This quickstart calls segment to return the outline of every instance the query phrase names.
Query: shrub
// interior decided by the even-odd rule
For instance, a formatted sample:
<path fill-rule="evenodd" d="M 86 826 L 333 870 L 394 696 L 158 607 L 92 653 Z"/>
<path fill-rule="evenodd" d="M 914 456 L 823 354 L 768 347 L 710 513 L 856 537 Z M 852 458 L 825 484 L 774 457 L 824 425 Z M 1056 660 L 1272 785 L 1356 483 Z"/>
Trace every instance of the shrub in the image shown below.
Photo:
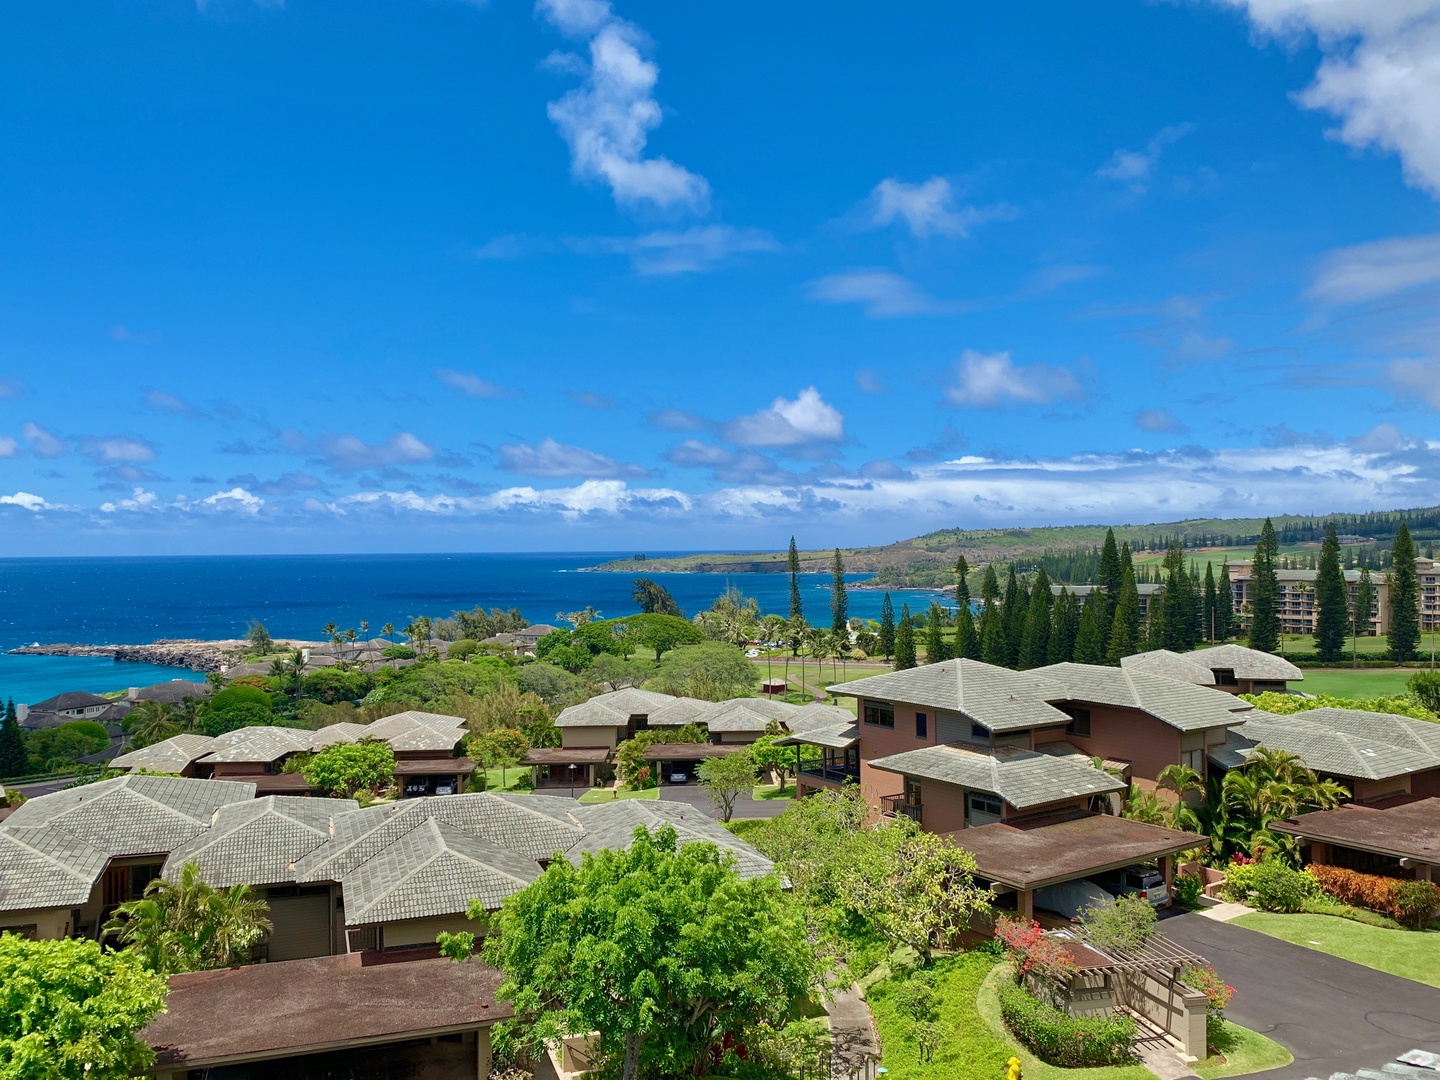
<path fill-rule="evenodd" d="M 1213 1050 L 1218 1042 L 1217 1037 L 1223 1029 L 1224 1010 L 1234 997 L 1236 989 L 1223 981 L 1213 967 L 1190 967 L 1181 974 L 1181 982 L 1205 994 L 1207 1001 L 1207 1048 Z"/>
<path fill-rule="evenodd" d="M 478 652 L 478 643 L 471 639 L 463 638 L 451 643 L 448 647 L 446 655 L 450 659 L 464 659 Z"/>
<path fill-rule="evenodd" d="M 1251 877 L 1251 897 L 1256 906 L 1265 911 L 1289 913 L 1298 912 L 1307 898 L 1312 897 L 1317 890 L 1315 879 L 1279 860 L 1268 860 L 1255 865 Z"/>
<path fill-rule="evenodd" d="M 1141 948 L 1154 932 L 1156 920 L 1154 908 L 1146 901 L 1136 896 L 1122 896 L 1109 903 L 1089 906 L 1081 913 L 1082 935 L 1087 942 L 1102 950 L 1132 951 Z"/>
<path fill-rule="evenodd" d="M 382 657 L 386 659 L 414 659 L 416 655 L 415 650 L 411 647 L 400 645 L 391 645 L 382 649 Z"/>
<path fill-rule="evenodd" d="M 1033 918 L 1028 922 L 1014 918 L 1002 918 L 997 921 L 995 935 L 1014 959 L 1017 982 L 1031 975 L 1044 979 L 1058 986 L 1065 986 L 1078 969 L 1073 956 L 1058 940 L 1048 935 Z"/>
<path fill-rule="evenodd" d="M 1192 908 L 1197 906 L 1203 894 L 1203 882 L 1198 875 L 1187 873 L 1175 876 L 1172 885 L 1172 892 L 1175 900 L 1183 906 Z"/>
<path fill-rule="evenodd" d="M 1008 1028 L 1025 1047 L 1043 1061 L 1064 1068 L 1102 1067 L 1129 1063 L 1133 1058 L 1133 1047 L 1137 1032 L 1135 1020 L 1119 1014 L 1090 1018 L 1073 1018 L 1033 996 L 1022 987 L 1010 985 L 999 988 L 1001 1014 Z"/>
<path fill-rule="evenodd" d="M 1440 907 L 1440 888 L 1431 882 L 1406 880 L 1362 873 L 1335 866 L 1313 865 L 1307 871 L 1322 892 L 1341 902 L 1387 915 L 1409 928 L 1419 929 L 1431 923 Z"/>

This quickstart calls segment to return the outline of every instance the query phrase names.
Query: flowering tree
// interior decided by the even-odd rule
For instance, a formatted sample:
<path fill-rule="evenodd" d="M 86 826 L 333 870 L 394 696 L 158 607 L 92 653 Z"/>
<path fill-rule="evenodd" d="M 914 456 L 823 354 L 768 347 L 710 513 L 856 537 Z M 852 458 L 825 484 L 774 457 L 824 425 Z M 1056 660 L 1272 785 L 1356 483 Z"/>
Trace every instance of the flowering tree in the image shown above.
<path fill-rule="evenodd" d="M 1058 940 L 1047 935 L 1037 921 L 1006 917 L 997 920 L 996 935 L 1014 961 L 1017 983 L 1030 975 L 1044 979 L 1058 986 L 1065 986 L 1078 970 L 1073 956 Z"/>

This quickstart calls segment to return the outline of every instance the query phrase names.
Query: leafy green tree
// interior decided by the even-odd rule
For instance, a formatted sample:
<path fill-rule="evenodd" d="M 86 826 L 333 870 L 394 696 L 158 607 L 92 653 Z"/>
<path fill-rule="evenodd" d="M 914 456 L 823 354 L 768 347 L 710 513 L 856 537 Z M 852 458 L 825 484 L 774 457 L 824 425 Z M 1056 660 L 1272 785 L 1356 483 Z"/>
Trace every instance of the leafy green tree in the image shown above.
<path fill-rule="evenodd" d="M 122 723 L 123 730 L 130 734 L 135 747 L 144 747 L 171 737 L 181 732 L 183 726 L 175 719 L 173 708 L 168 704 L 152 700 L 144 700 L 136 703 Z"/>
<path fill-rule="evenodd" d="M 888 590 L 883 597 L 878 633 L 880 654 L 888 658 L 894 656 L 896 645 L 896 623 L 892 600 Z"/>
<path fill-rule="evenodd" d="M 1334 522 L 1330 521 L 1327 525 L 1320 555 L 1315 586 L 1315 601 L 1317 609 L 1315 637 L 1316 648 L 1322 660 L 1332 662 L 1341 659 L 1349 629 L 1348 590 L 1340 563 L 1340 547 Z"/>
<path fill-rule="evenodd" d="M 1053 598 L 1049 576 L 1043 566 L 1038 569 L 1032 584 L 1023 632 L 1018 666 L 1022 670 L 1043 666 L 1047 663 L 1052 617 Z"/>
<path fill-rule="evenodd" d="M 749 694 L 758 683 L 758 669 L 737 647 L 716 641 L 710 641 L 673 651 L 665 655 L 658 668 L 657 679 L 664 692 L 717 701 Z"/>
<path fill-rule="evenodd" d="M 1272 822 L 1315 810 L 1331 809 L 1350 797 L 1349 791 L 1337 781 L 1319 779 L 1297 755 L 1261 746 L 1252 755 L 1244 768 L 1229 770 L 1207 809 L 1215 852 L 1225 859 L 1237 851 L 1257 858 L 1273 852 L 1291 854 L 1294 850 L 1294 838 L 1272 832 L 1269 827 Z"/>
<path fill-rule="evenodd" d="M 307 765 L 304 774 L 309 783 L 334 797 L 351 798 L 358 792 L 376 790 L 388 785 L 392 780 L 395 772 L 395 756 L 389 745 L 377 740 L 367 740 L 351 744 L 335 743 L 317 752 Z"/>
<path fill-rule="evenodd" d="M 614 689 L 618 689 L 641 686 L 655 674 L 655 663 L 648 660 L 633 660 L 608 654 L 603 654 L 595 658 L 584 674 L 594 685 L 607 685 Z"/>
<path fill-rule="evenodd" d="M 681 617 L 668 613 L 651 613 L 634 616 L 621 620 L 629 638 L 634 644 L 654 651 L 654 659 L 658 663 L 664 654 L 680 646 L 697 644 L 705 640 L 705 636 L 696 625 Z"/>
<path fill-rule="evenodd" d="M 662 585 L 650 578 L 635 578 L 632 584 L 632 597 L 640 607 L 642 613 L 684 618 L 684 614 L 670 592 Z"/>
<path fill-rule="evenodd" d="M 0 778 L 20 777 L 28 772 L 28 755 L 23 735 L 17 721 L 13 706 L 6 709 L 4 718 L 0 725 Z"/>
<path fill-rule="evenodd" d="M 789 618 L 793 620 L 803 620 L 803 609 L 798 579 L 798 575 L 800 571 L 800 561 L 794 535 L 790 539 L 787 561 L 789 576 Z"/>
<path fill-rule="evenodd" d="M 703 760 L 696 769 L 699 784 L 721 815 L 721 819 L 728 823 L 731 819 L 737 799 L 742 795 L 750 793 L 758 781 L 758 767 L 748 750 L 741 750 L 732 754 Z"/>
<path fill-rule="evenodd" d="M 740 1041 L 761 1023 L 779 1028 L 814 984 L 817 972 L 803 921 L 773 875 L 745 881 L 712 844 L 680 844 L 668 824 L 653 834 L 638 828 L 628 849 L 586 854 L 579 868 L 563 858 L 553 861 L 538 880 L 505 901 L 483 946 L 486 960 L 507 974 L 498 994 L 522 1015 L 533 1017 L 536 1039 L 556 1038 L 575 1032 L 597 1031 L 599 1055 L 626 1080 L 646 1075 L 704 1076 L 713 1046 L 729 1035 Z M 472 918 L 484 915 L 477 902 L 472 903 Z"/>
<path fill-rule="evenodd" d="M 788 781 L 794 777 L 797 757 L 802 764 L 818 763 L 823 755 L 819 747 L 807 745 L 793 746 L 789 745 L 783 746 L 775 745 L 777 739 L 781 738 L 778 730 L 761 736 L 749 747 L 750 755 L 760 770 L 775 773 L 782 789 L 786 786 Z"/>
<path fill-rule="evenodd" d="M 1390 656 L 1398 663 L 1403 664 L 1413 660 L 1417 652 L 1419 640 L 1419 595 L 1415 548 L 1407 525 L 1402 520 L 1396 533 L 1392 551 L 1392 566 L 1389 572 L 1389 585 L 1390 624 L 1388 637 Z"/>
<path fill-rule="evenodd" d="M 167 990 L 165 976 L 147 969 L 134 953 L 103 950 L 98 941 L 74 939 L 30 941 L 10 932 L 0 936 L 0 1080 L 124 1080 L 143 1073 L 155 1062 L 152 1049 L 136 1035 L 162 1010 Z"/>
<path fill-rule="evenodd" d="M 55 727 L 36 730 L 28 733 L 25 737 L 28 759 L 31 764 L 41 764 L 48 772 L 71 768 L 83 757 L 97 753 L 109 745 L 110 739 L 103 725 L 93 721 L 76 720 Z"/>
<path fill-rule="evenodd" d="M 538 695 L 547 705 L 561 705 L 570 703 L 582 693 L 581 681 L 565 669 L 545 662 L 534 662 L 523 666 L 516 672 L 519 689 Z"/>
<path fill-rule="evenodd" d="M 1098 589 L 1087 595 L 1081 610 L 1078 622 L 1073 655 L 1074 662 L 1085 664 L 1098 664 L 1104 661 L 1108 647 L 1108 640 L 1102 640 L 1098 613 L 1102 604 Z"/>
<path fill-rule="evenodd" d="M 949 659 L 951 654 L 950 646 L 944 635 L 944 614 L 939 604 L 932 602 L 928 613 L 926 647 L 926 663 L 934 663 Z"/>
<path fill-rule="evenodd" d="M 894 670 L 903 670 L 914 668 L 917 663 L 914 623 L 907 604 L 903 604 L 900 621 L 896 634 L 894 658 Z"/>
<path fill-rule="evenodd" d="M 530 748 L 530 741 L 521 731 L 510 727 L 496 727 L 470 739 L 467 748 L 467 755 L 481 767 L 482 782 L 488 790 L 488 769 L 494 767 L 502 770 L 502 785 L 504 769 L 516 766 Z"/>
<path fill-rule="evenodd" d="M 446 650 L 446 658 L 451 659 L 466 659 L 476 654 L 479 650 L 479 645 L 476 640 L 468 638 L 461 638 L 452 642 Z"/>
<path fill-rule="evenodd" d="M 247 640 L 253 653 L 262 656 L 271 652 L 275 649 L 275 644 L 268 631 L 258 620 L 251 620 L 247 632 Z"/>
<path fill-rule="evenodd" d="M 733 645 L 743 645 L 754 635 L 759 614 L 758 603 L 754 598 L 745 596 L 739 586 L 729 585 L 708 610 L 696 616 L 695 621 L 705 637 L 711 640 L 728 642 Z"/>
<path fill-rule="evenodd" d="M 200 734 L 217 736 L 242 727 L 270 725 L 274 719 L 274 712 L 270 696 L 258 687 L 241 685 L 233 685 L 214 694 L 202 709 L 198 729 Z"/>
<path fill-rule="evenodd" d="M 1278 543 L 1272 522 L 1268 517 L 1264 523 L 1252 563 L 1250 647 L 1264 652 L 1276 652 L 1280 644 L 1280 620 L 1278 612 L 1278 582 L 1276 574 L 1276 561 L 1278 554 Z"/>
<path fill-rule="evenodd" d="M 849 632 L 848 611 L 848 596 L 844 576 L 844 564 L 840 551 L 836 547 L 833 558 L 831 600 L 832 632 L 838 635 L 844 635 L 847 641 Z"/>
<path fill-rule="evenodd" d="M 203 880 L 197 862 L 184 863 L 177 881 L 155 878 L 146 887 L 143 897 L 120 905 L 104 930 L 132 951 L 153 971 L 164 975 L 226 967 L 247 962 L 252 948 L 272 932 L 268 904 L 254 896 L 249 885 L 241 884 L 223 890 L 211 886 Z"/>
<path fill-rule="evenodd" d="M 1123 571 L 1122 585 L 1117 599 L 1110 637 L 1106 649 L 1106 660 L 1117 665 L 1122 657 L 1132 655 L 1137 651 L 1141 626 L 1138 590 L 1133 569 Z"/>

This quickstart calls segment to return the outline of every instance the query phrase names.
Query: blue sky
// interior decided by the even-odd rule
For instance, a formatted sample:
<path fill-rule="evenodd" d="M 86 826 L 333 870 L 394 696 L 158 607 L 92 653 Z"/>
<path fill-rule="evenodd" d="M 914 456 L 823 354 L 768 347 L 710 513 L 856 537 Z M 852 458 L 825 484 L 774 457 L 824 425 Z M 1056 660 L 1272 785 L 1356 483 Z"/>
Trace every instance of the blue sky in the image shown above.
<path fill-rule="evenodd" d="M 701 2 L 462 0 L 93 0 L 16 9 L 0 47 L 0 545 L 3 554 L 364 550 L 676 549 L 879 543 L 935 528 L 1382 508 L 1440 503 L 1440 0 L 1213 0 L 1013 5 Z"/>

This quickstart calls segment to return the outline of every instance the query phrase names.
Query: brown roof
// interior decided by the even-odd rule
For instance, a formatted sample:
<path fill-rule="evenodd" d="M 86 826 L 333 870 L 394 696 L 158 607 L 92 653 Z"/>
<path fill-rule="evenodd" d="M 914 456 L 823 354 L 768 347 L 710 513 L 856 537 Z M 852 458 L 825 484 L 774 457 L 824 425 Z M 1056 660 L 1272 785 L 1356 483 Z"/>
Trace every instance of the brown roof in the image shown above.
<path fill-rule="evenodd" d="M 256 787 L 256 797 L 275 794 L 302 794 L 319 790 L 319 788 L 311 784 L 302 773 L 252 774 L 236 778 L 253 782 Z"/>
<path fill-rule="evenodd" d="M 157 1052 L 157 1065 L 202 1068 L 233 1062 L 266 1060 L 336 1048 L 374 1045 L 479 1028 L 514 1016 L 510 1007 L 494 999 L 504 974 L 474 959 L 458 963 L 425 950 L 393 954 L 368 952 L 273 963 L 173 976 L 165 1009 L 140 1034 Z"/>
<path fill-rule="evenodd" d="M 1426 798 L 1387 807 L 1348 805 L 1335 810 L 1308 813 L 1296 818 L 1272 823 L 1271 829 L 1306 838 L 1400 858 L 1410 858 L 1429 864 L 1440 864 L 1440 798 Z"/>
<path fill-rule="evenodd" d="M 452 774 L 469 775 L 476 771 L 477 766 L 475 762 L 467 757 L 433 757 L 431 758 L 406 758 L 398 759 L 394 771 L 396 776 L 415 775 L 448 775 Z"/>
<path fill-rule="evenodd" d="M 604 747 L 532 747 L 519 762 L 523 765 L 577 764 L 604 763 L 610 761 L 611 749 Z"/>
<path fill-rule="evenodd" d="M 1033 889 L 1207 845 L 1206 837 L 1108 815 L 1077 812 L 1066 815 L 1049 815 L 1028 819 L 1016 819 L 948 833 L 957 845 L 975 855 L 978 876 L 1016 888 Z"/>
<path fill-rule="evenodd" d="M 743 744 L 685 743 L 656 743 L 646 748 L 642 757 L 648 761 L 685 761 L 726 756 L 748 748 Z"/>

